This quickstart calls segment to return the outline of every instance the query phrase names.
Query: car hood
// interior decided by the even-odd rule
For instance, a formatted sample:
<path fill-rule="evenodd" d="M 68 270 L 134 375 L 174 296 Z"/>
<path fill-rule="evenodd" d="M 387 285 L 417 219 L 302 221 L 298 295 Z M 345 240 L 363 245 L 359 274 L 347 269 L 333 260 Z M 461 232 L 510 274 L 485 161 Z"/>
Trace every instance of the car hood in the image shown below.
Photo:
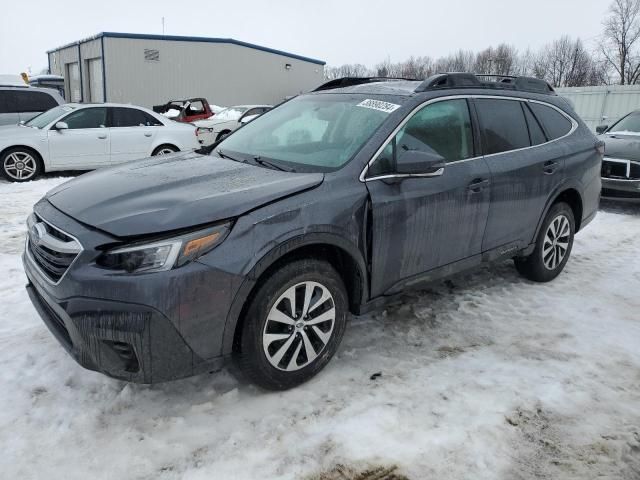
<path fill-rule="evenodd" d="M 598 137 L 605 142 L 605 157 L 616 158 L 630 160 L 640 161 L 640 135 L 618 134 L 605 134 Z"/>
<path fill-rule="evenodd" d="M 56 208 L 81 222 L 119 237 L 126 237 L 153 234 L 203 225 L 238 216 L 272 201 L 318 186 L 323 181 L 324 175 L 320 173 L 293 173 L 277 171 L 224 159 L 192 153 L 179 153 L 172 155 L 154 157 L 83 175 L 48 192 L 46 198 Z"/>

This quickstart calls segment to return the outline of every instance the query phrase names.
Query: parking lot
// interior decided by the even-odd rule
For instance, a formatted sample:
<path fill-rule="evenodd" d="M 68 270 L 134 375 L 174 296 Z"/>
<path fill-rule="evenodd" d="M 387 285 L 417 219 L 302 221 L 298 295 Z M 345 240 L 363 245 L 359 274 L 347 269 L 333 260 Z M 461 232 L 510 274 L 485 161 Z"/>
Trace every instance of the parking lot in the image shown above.
<path fill-rule="evenodd" d="M 640 204 L 604 202 L 597 218 L 577 236 L 570 261 L 558 280 L 538 285 L 519 278 L 509 261 L 439 283 L 420 293 L 407 295 L 384 311 L 351 319 L 337 356 L 320 375 L 294 390 L 271 394 L 237 381 L 228 370 L 150 387 L 117 381 L 80 368 L 63 350 L 36 314 L 23 287 L 26 281 L 20 259 L 25 233 L 24 221 L 35 201 L 65 178 L 50 176 L 25 184 L 0 183 L 1 289 L 0 322 L 0 442 L 0 470 L 5 478 L 57 478 L 236 479 L 280 478 L 284 479 L 405 478 L 493 479 L 588 478 L 634 479 L 640 477 L 640 241 Z"/>

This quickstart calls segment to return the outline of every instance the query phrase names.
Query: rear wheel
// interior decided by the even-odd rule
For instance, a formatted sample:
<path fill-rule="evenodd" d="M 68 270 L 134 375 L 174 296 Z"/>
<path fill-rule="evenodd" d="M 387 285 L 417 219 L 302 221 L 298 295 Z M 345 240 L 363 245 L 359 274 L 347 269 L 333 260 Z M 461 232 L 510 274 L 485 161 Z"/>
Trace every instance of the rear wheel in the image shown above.
<path fill-rule="evenodd" d="M 8 180 L 14 182 L 23 182 L 32 180 L 41 174 L 43 170 L 41 157 L 34 151 L 27 148 L 17 147 L 4 152 L 0 160 L 2 167 L 2 174 Z"/>
<path fill-rule="evenodd" d="M 266 389 L 282 390 L 294 387 L 310 379 L 326 365 L 337 350 L 345 330 L 348 304 L 346 291 L 341 277 L 329 263 L 321 260 L 310 259 L 296 261 L 286 265 L 267 278 L 253 297 L 245 315 L 237 359 L 241 370 L 252 382 Z"/>
<path fill-rule="evenodd" d="M 153 151 L 152 156 L 157 156 L 166 155 L 177 152 L 180 150 L 178 148 L 172 145 L 162 145 L 158 147 Z"/>
<path fill-rule="evenodd" d="M 518 257 L 514 260 L 517 271 L 526 278 L 539 282 L 546 282 L 552 280 L 560 274 L 569 258 L 573 243 L 575 231 L 575 222 L 573 212 L 568 204 L 561 202 L 553 205 L 549 211 L 538 235 L 535 248 L 531 255 L 522 258 Z"/>

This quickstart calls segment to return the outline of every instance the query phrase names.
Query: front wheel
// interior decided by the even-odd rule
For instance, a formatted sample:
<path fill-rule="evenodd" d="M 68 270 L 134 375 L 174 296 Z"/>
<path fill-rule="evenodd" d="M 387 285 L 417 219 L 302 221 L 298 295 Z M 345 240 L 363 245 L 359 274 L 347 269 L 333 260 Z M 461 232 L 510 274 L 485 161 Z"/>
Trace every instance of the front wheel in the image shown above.
<path fill-rule="evenodd" d="M 515 265 L 518 272 L 526 278 L 538 282 L 549 282 L 558 276 L 568 261 L 574 240 L 575 228 L 575 222 L 573 212 L 568 204 L 561 202 L 553 205 L 546 216 L 537 238 L 534 251 L 527 257 L 515 257 Z"/>
<path fill-rule="evenodd" d="M 240 349 L 236 356 L 241 370 L 253 383 L 270 390 L 283 390 L 299 385 L 317 374 L 330 360 L 340 344 L 346 325 L 348 305 L 347 296 L 343 281 L 331 264 L 322 260 L 308 259 L 295 261 L 284 266 L 263 280 L 247 309 L 241 334 Z"/>
<path fill-rule="evenodd" d="M 42 173 L 42 162 L 38 154 L 31 150 L 26 148 L 14 148 L 5 152 L 0 159 L 2 167 L 2 174 L 8 180 L 14 182 L 23 182 L 33 180 Z"/>

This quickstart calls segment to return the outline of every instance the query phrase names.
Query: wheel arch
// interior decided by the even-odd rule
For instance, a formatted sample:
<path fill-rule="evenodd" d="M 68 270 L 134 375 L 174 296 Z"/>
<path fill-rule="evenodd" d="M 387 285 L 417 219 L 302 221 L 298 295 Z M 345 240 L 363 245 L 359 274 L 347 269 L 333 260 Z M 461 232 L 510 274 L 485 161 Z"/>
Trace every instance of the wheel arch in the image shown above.
<path fill-rule="evenodd" d="M 576 234 L 580 230 L 583 218 L 583 200 L 580 191 L 582 190 L 579 184 L 575 183 L 565 183 L 558 188 L 549 198 L 541 215 L 538 222 L 534 237 L 534 241 L 538 237 L 539 231 L 551 207 L 558 202 L 563 201 L 570 205 L 574 215 L 575 227 Z"/>
<path fill-rule="evenodd" d="M 153 148 L 151 152 L 151 156 L 157 155 L 155 153 L 163 147 L 170 147 L 176 149 L 176 153 L 182 150 L 174 143 L 165 141 L 166 142 L 161 142 Z"/>
<path fill-rule="evenodd" d="M 256 263 L 245 277 L 234 298 L 226 320 L 223 338 L 223 355 L 227 355 L 233 352 L 242 332 L 242 320 L 247 304 L 247 300 L 258 286 L 260 279 L 279 266 L 297 259 L 311 257 L 326 260 L 335 268 L 345 283 L 349 300 L 349 308 L 352 313 L 356 311 L 358 305 L 365 302 L 368 297 L 368 273 L 364 259 L 357 247 L 347 240 L 335 234 L 325 233 L 311 233 L 306 235 L 295 237 L 273 248 Z"/>

